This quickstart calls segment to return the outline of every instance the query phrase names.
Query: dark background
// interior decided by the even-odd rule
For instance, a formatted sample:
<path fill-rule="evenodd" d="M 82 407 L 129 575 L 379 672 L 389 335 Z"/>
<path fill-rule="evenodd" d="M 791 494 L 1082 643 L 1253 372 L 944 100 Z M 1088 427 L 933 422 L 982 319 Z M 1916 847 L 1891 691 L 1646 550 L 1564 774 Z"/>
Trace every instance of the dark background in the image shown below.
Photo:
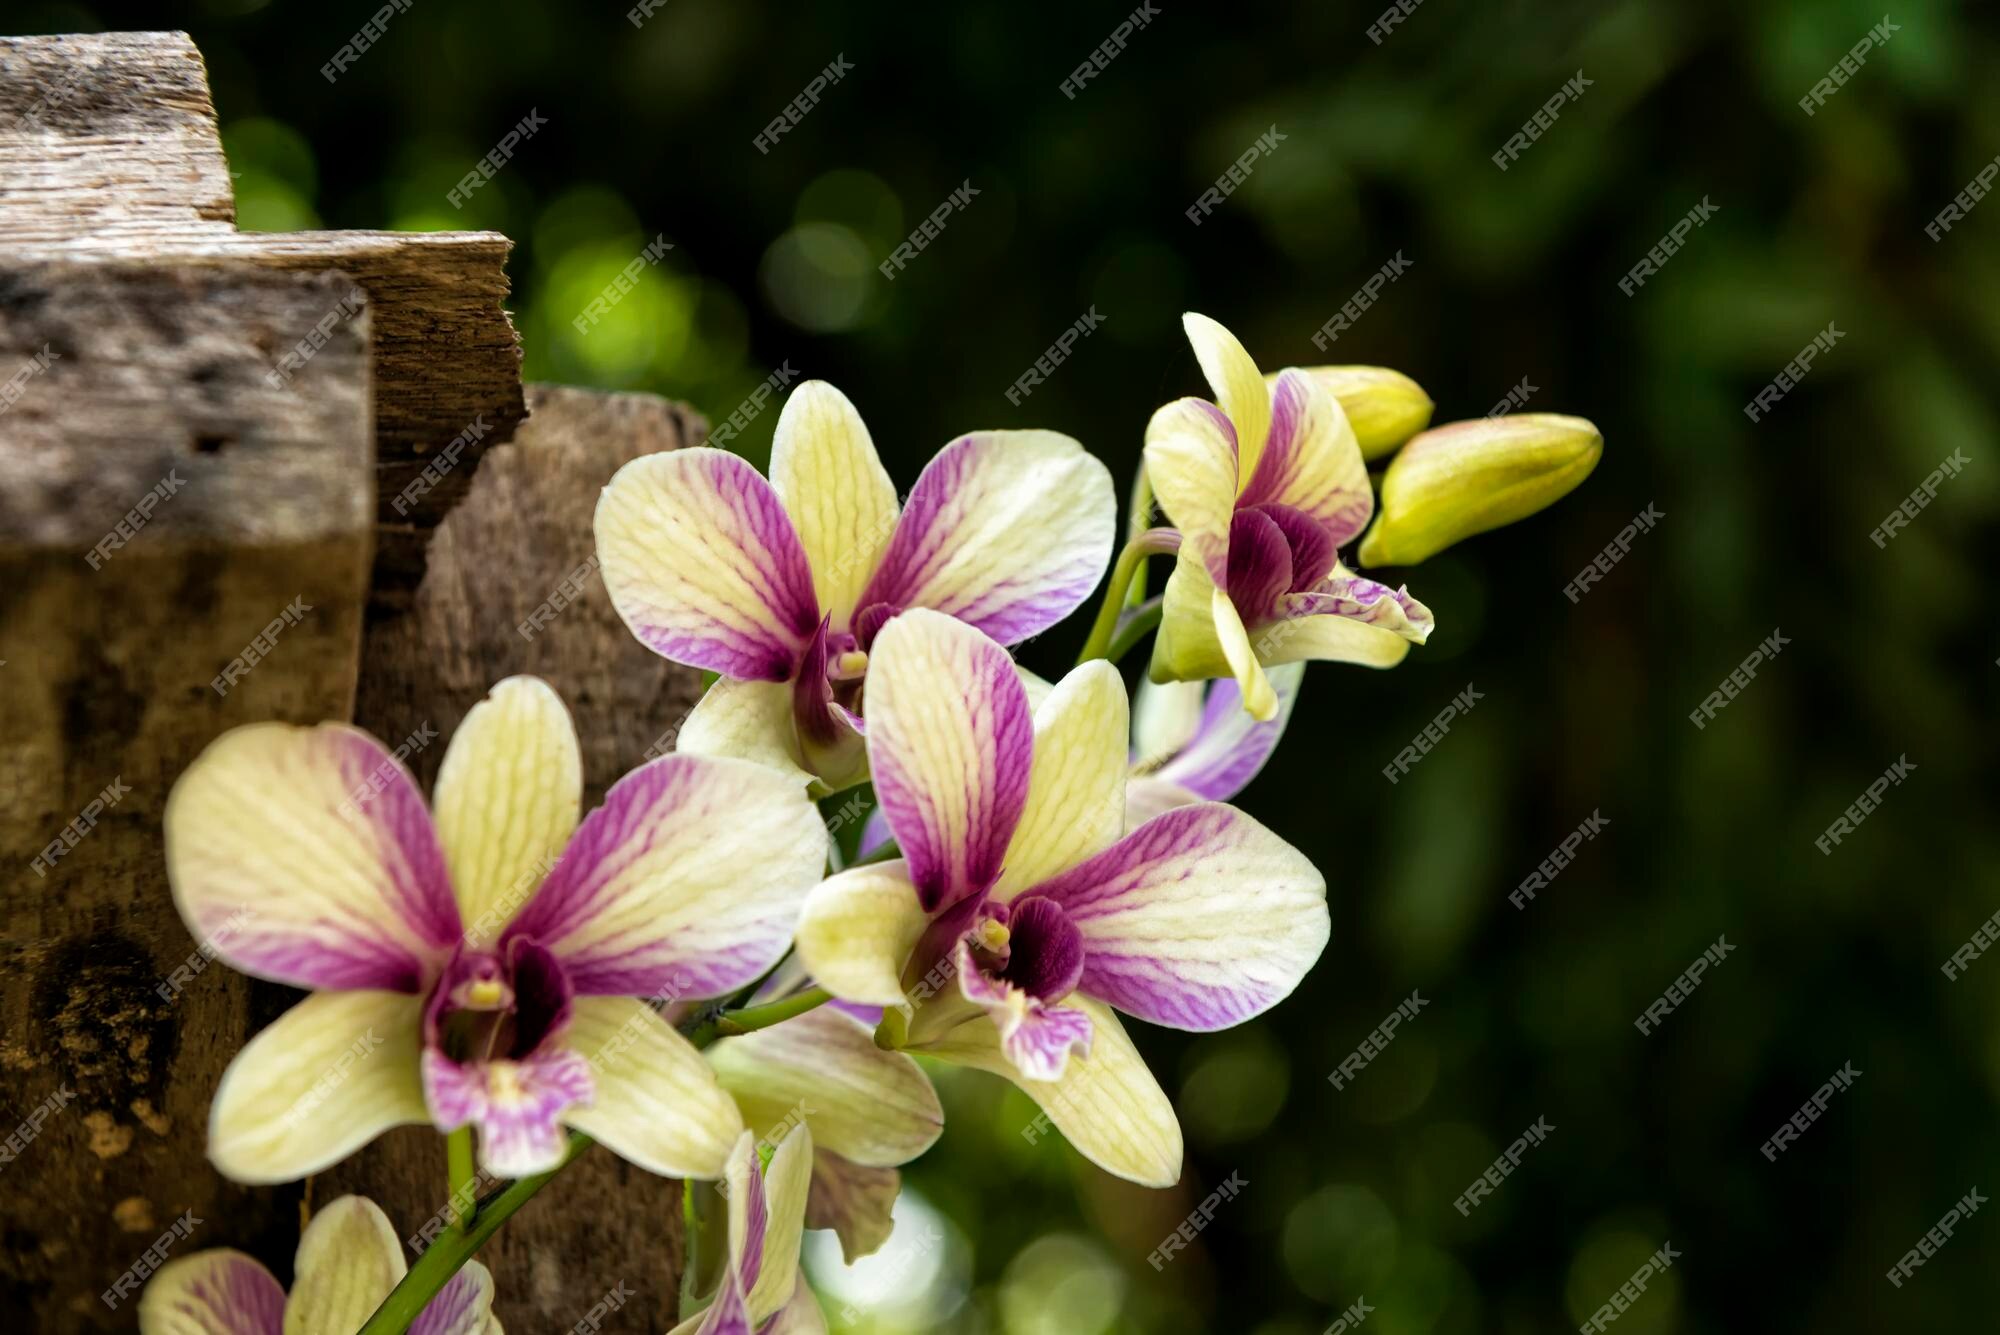
<path fill-rule="evenodd" d="M 1054 1139 L 1027 1142 L 1028 1101 L 986 1076 L 941 1074 L 949 1134 L 908 1176 L 910 1220 L 943 1214 L 943 1243 L 911 1227 L 861 1276 L 821 1279 L 830 1314 L 854 1298 L 858 1330 L 1315 1332 L 1360 1298 L 1377 1335 L 1575 1329 L 1664 1241 L 1683 1255 L 1615 1325 L 1619 1335 L 1681 1330 L 1954 1331 L 1992 1328 L 2000 1211 L 1978 1213 L 1900 1290 L 1883 1273 L 1968 1190 L 1999 1191 L 2000 959 L 1948 982 L 1939 967 L 2000 904 L 1995 822 L 1994 417 L 2000 410 L 2000 205 L 1984 205 L 1934 243 L 1923 228 L 2000 148 L 2000 92 L 1990 8 L 1898 2 L 1895 34 L 1810 118 L 1795 103 L 1885 14 L 1860 2 L 1499 4 L 1425 0 L 1377 46 L 1375 4 L 1164 5 L 1073 102 L 1057 89 L 1132 5 L 667 2 L 635 30 L 622 4 L 417 0 L 337 82 L 319 72 L 376 5 L 8 5 L 13 32 L 186 27 L 206 53 L 247 229 L 493 227 L 515 238 L 514 303 L 530 377 L 674 395 L 722 421 L 775 366 L 836 383 L 860 406 L 900 487 L 951 436 L 976 427 L 1047 426 L 1078 436 L 1128 484 L 1150 410 L 1202 386 L 1176 317 L 1197 308 L 1231 325 L 1265 369 L 1342 360 L 1396 366 L 1429 389 L 1440 421 L 1482 414 L 1526 377 L 1533 409 L 1589 416 L 1607 440 L 1598 472 L 1556 509 L 1396 574 L 1437 612 L 1439 632 L 1395 672 L 1315 667 L 1280 756 L 1241 800 L 1327 871 L 1334 942 L 1296 996 L 1266 1019 L 1223 1036 L 1139 1035 L 1185 1122 L 1191 1157 L 1181 1189 L 1149 1194 L 1107 1179 Z M 1431 1003 L 1345 1092 L 1325 1077 L 1413 987 Z M 1451 1202 L 1538 1115 L 1556 1130 L 1468 1220 Z M 461 212 L 445 192 L 532 107 L 549 121 Z M 1483 699 L 1400 785 L 1379 771 L 1468 682 Z M 1506 895 L 1593 810 L 1611 824 L 1524 912 Z M 1576 606 L 1561 589 L 1649 501 L 1667 516 Z M 1846 335 L 1760 424 L 1740 410 L 1830 320 Z M 1774 1165 L 1757 1148 L 1845 1061 L 1863 1074 Z M 1792 642 L 1704 731 L 1686 716 L 1774 628 Z M 675 248 L 587 337 L 570 320 L 659 233 Z M 1917 769 L 1831 857 L 1813 841 L 1899 755 Z M 874 266 L 964 181 L 981 192 L 892 284 Z M 1488 157 L 1579 68 L 1593 83 L 1505 174 Z M 1722 935 L 1736 949 L 1650 1038 L 1631 1021 Z M 1412 266 L 1326 355 L 1310 335 L 1396 253 Z M 1091 306 L 1106 322 L 1019 408 L 1003 391 Z M 1955 448 L 1971 462 L 1885 550 L 1868 533 Z M 1145 1257 L 1232 1170 L 1249 1186 L 1159 1273 Z M 1271 124 L 1287 137 L 1201 227 L 1182 213 Z M 838 53 L 855 66 L 767 156 L 750 141 Z M 1630 299 L 1616 280 L 1704 197 L 1720 210 Z M 1082 642 L 1083 618 L 1029 646 L 1024 659 L 1052 676 Z M 767 409 L 734 444 L 761 464 L 776 413 Z"/>

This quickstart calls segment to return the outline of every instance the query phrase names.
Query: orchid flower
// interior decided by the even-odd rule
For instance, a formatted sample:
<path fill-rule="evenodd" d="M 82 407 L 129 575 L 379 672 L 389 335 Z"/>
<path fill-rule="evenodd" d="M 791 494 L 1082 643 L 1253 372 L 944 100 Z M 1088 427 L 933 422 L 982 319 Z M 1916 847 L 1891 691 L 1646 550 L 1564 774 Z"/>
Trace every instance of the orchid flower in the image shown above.
<path fill-rule="evenodd" d="M 496 1176 L 518 1177 L 554 1168 L 564 1152 L 564 1126 L 589 1134 L 635 1165 L 666 1176 L 714 1177 L 721 1172 L 742 1120 L 702 1057 L 648 1002 L 726 994 L 753 981 L 784 953 L 802 900 L 823 871 L 826 832 L 805 792 L 787 778 L 748 761 L 668 755 L 625 775 L 579 823 L 583 770 L 574 727 L 557 693 L 535 677 L 505 679 L 468 713 L 445 753 L 429 811 L 410 773 L 370 735 L 342 724 L 242 726 L 213 742 L 174 786 L 165 816 L 168 867 L 176 902 L 189 928 L 242 973 L 314 991 L 247 1045 L 226 1070 L 211 1109 L 210 1156 L 226 1175 L 249 1184 L 289 1181 L 326 1168 L 394 1125 L 477 1126 L 481 1163 Z"/>
<path fill-rule="evenodd" d="M 1035 713 L 1006 650 L 974 629 L 933 612 L 907 611 L 879 635 L 872 674 L 868 745 L 877 794 L 904 857 L 845 870 L 813 890 L 797 929 L 801 959 L 822 988 L 851 1002 L 892 1007 L 877 1038 L 1013 1078 L 1087 1156 L 1117 1175 L 1158 1186 L 1178 1179 L 1182 1138 L 1171 1106 L 1119 1023 L 1116 1010 L 1178 1029 L 1209 1031 L 1241 1023 L 1288 995 L 1321 952 L 1330 931 L 1322 877 L 1301 854 L 1240 811 L 1213 802 L 1180 807 L 1124 834 L 1128 703 L 1117 669 L 1100 659 L 1069 673 Z"/>
<path fill-rule="evenodd" d="M 924 468 L 903 509 L 859 414 L 845 396 L 824 382 L 805 382 L 792 393 L 775 428 L 769 482 L 738 456 L 707 447 L 642 456 L 621 468 L 600 497 L 594 528 L 606 586 L 619 613 L 642 643 L 668 659 L 721 675 L 678 733 L 679 751 L 755 758 L 831 792 L 866 778 L 862 695 L 872 642 L 887 619 L 906 608 L 925 607 L 957 617 L 1005 644 L 1016 644 L 1059 622 L 1092 592 L 1105 569 L 1117 525 L 1110 473 L 1072 438 L 1047 431 L 986 431 L 961 436 Z"/>
<path fill-rule="evenodd" d="M 1218 402 L 1184 398 L 1159 409 L 1148 424 L 1144 454 L 1149 486 L 1179 533 L 1176 564 L 1166 586 L 1150 674 L 1156 682 L 1233 676 L 1249 712 L 1260 721 L 1272 718 L 1278 705 L 1265 666 L 1314 659 L 1392 666 L 1434 628 L 1431 612 L 1408 593 L 1356 575 L 1339 562 L 1339 549 L 1365 529 L 1374 506 L 1369 479 L 1353 430 L 1333 393 L 1312 373 L 1289 367 L 1268 383 L 1235 337 L 1213 320 L 1191 313 L 1183 317 L 1186 330 Z"/>
<path fill-rule="evenodd" d="M 1243 707 L 1240 690 L 1234 681 L 1142 683 L 1133 707 L 1132 766 L 1126 789 L 1126 823 L 1132 829 L 1164 811 L 1202 801 L 1228 801 L 1248 785 L 1273 753 L 1289 720 L 1304 673 L 1304 663 L 1291 663 L 1272 668 L 1267 675 L 1279 703 L 1275 715 L 1267 721 L 1254 720 Z"/>
<path fill-rule="evenodd" d="M 336 1199 L 317 1212 L 300 1237 L 294 1267 L 295 1282 L 289 1295 L 264 1264 L 235 1249 L 209 1249 L 166 1263 L 148 1282 L 137 1309 L 141 1335 L 354 1335 L 408 1271 L 400 1240 L 383 1211 L 368 1198 L 350 1195 Z M 412 1335 L 501 1335 L 501 1324 L 491 1313 L 494 1285 L 488 1269 L 474 1260 L 465 1264 L 425 1307 L 408 1328 Z"/>
<path fill-rule="evenodd" d="M 761 1163 L 753 1134 L 746 1130 L 738 1139 L 727 1161 L 728 1249 L 721 1285 L 706 1311 L 674 1328 L 670 1335 L 825 1335 L 825 1321 L 809 1286 L 801 1280 L 799 1260 L 814 1155 L 811 1129 L 799 1124 L 778 1143 L 767 1166 Z"/>

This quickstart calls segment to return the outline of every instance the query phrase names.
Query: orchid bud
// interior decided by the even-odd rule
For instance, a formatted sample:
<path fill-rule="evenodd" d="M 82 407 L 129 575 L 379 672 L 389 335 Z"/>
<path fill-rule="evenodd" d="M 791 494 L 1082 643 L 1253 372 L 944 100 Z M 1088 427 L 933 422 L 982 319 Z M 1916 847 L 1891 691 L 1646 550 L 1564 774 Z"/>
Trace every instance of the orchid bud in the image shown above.
<path fill-rule="evenodd" d="M 1337 399 L 1354 431 L 1364 459 L 1372 460 L 1390 453 L 1428 425 L 1434 405 L 1430 398 L 1414 380 L 1399 372 L 1383 367 L 1351 365 L 1307 368 L 1310 374 Z"/>
<path fill-rule="evenodd" d="M 1585 419 L 1553 414 L 1517 414 L 1455 423 L 1420 434 L 1394 457 L 1382 479 L 1376 520 L 1359 547 L 1359 559 L 1368 566 L 1414 565 L 1467 537 L 1525 518 L 1567 494 L 1592 472 L 1602 452 L 1602 433 Z"/>

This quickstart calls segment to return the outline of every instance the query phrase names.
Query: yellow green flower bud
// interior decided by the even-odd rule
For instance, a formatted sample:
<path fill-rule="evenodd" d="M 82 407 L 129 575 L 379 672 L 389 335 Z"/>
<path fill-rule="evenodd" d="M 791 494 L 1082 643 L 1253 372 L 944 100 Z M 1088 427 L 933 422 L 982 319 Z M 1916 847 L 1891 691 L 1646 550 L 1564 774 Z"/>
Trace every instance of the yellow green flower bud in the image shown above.
<path fill-rule="evenodd" d="M 1434 405 L 1430 398 L 1414 380 L 1399 372 L 1383 367 L 1351 365 L 1306 368 L 1311 375 L 1338 400 L 1355 432 L 1364 459 L 1373 460 L 1393 451 L 1428 426 Z"/>
<path fill-rule="evenodd" d="M 1467 537 L 1525 518 L 1569 493 L 1593 470 L 1602 452 L 1602 433 L 1585 419 L 1554 414 L 1519 414 L 1449 424 L 1417 436 L 1391 460 L 1381 483 L 1377 518 L 1360 545 L 1359 558 L 1366 567 L 1414 565 Z"/>

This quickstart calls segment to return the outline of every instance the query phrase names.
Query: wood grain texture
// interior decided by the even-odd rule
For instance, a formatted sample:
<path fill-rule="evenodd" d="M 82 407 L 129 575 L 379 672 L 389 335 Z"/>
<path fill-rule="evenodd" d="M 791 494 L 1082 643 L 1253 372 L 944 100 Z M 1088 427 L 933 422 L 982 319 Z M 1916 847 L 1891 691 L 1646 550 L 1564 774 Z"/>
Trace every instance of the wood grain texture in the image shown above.
<path fill-rule="evenodd" d="M 245 1191 L 221 1181 L 204 1156 L 208 1105 L 227 1060 L 285 1001 L 218 965 L 171 983 L 175 967 L 201 957 L 171 904 L 160 823 L 170 785 L 212 738 L 240 722 L 341 718 L 352 704 L 369 560 L 372 517 L 368 321 L 365 304 L 286 387 L 268 384 L 268 350 L 353 287 L 344 278 L 277 274 L 255 264 L 0 263 L 0 384 L 45 356 L 0 421 L 0 844 L 7 890 L 0 918 L 0 1135 L 11 1133 L 54 1095 L 61 1103 L 0 1170 L 0 1306 L 11 1328 L 53 1332 L 133 1328 L 135 1300 L 99 1298 L 184 1211 L 200 1221 L 176 1251 L 229 1243 L 286 1265 L 296 1231 L 295 1191 Z M 267 630 L 269 654 L 222 693 L 211 682 Z M 86 828 L 71 824 L 111 786 L 126 788 Z"/>
<path fill-rule="evenodd" d="M 667 663 L 639 644 L 617 617 L 596 570 L 591 522 L 599 491 L 621 464 L 634 457 L 699 441 L 706 426 L 687 409 L 653 396 L 529 386 L 530 417 L 514 440 L 491 450 L 469 490 L 431 536 L 426 573 L 409 610 L 370 632 L 359 685 L 355 721 L 391 743 L 430 723 L 441 739 L 410 759 L 428 792 L 454 728 L 497 680 L 528 672 L 550 681 L 572 710 L 582 745 L 588 810 L 611 783 L 663 744 L 700 695 L 699 674 Z M 621 1281 L 636 1297 L 603 1320 L 605 1332 L 661 1330 L 672 1322 L 680 1264 L 679 1185 L 631 1168 L 600 1147 L 571 1167 L 507 1225 L 482 1254 L 498 1283 L 497 1311 L 511 1330 L 568 1330 Z M 315 1200 L 355 1190 L 372 1196 L 410 1233 L 446 1205 L 443 1141 L 429 1130 L 391 1132 L 362 1155 L 313 1180 Z M 544 604 L 550 611 L 525 636 L 520 628 Z"/>

